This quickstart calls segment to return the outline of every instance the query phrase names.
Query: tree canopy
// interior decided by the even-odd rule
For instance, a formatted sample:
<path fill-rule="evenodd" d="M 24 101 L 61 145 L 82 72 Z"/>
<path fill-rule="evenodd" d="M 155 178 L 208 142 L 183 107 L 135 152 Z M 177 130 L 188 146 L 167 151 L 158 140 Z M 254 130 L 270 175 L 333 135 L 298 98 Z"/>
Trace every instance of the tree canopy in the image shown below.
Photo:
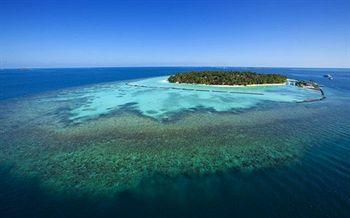
<path fill-rule="evenodd" d="M 264 84 L 283 83 L 287 81 L 287 77 L 279 74 L 263 74 L 247 71 L 248 72 L 232 71 L 191 71 L 193 72 L 178 73 L 169 77 L 168 81 L 172 83 L 185 83 L 196 84 L 219 85 L 245 85 Z"/>

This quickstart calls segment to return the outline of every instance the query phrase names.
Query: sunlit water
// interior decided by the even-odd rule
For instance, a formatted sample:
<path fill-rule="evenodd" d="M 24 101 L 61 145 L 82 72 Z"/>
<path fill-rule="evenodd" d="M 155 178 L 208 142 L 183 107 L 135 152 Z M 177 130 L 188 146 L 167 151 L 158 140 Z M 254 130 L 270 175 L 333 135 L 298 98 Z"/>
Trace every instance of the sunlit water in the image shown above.
<path fill-rule="evenodd" d="M 1 152 L 0 213 L 6 216 L 59 216 L 148 216 L 152 217 L 177 216 L 211 217 L 216 216 L 311 217 L 345 217 L 349 216 L 350 180 L 350 130 L 349 95 L 350 72 L 345 69 L 281 69 L 273 68 L 251 69 L 260 72 L 275 72 L 284 74 L 290 78 L 315 80 L 321 84 L 326 94 L 326 100 L 309 103 L 299 103 L 305 100 L 321 97 L 319 92 L 290 86 L 222 88 L 196 85 L 171 84 L 166 82 L 166 75 L 192 69 L 182 68 L 108 68 L 104 69 L 41 69 L 24 72 L 16 70 L 7 70 L 0 73 L 2 97 L 0 108 L 0 146 Z M 336 80 L 330 81 L 322 76 L 331 72 Z M 56 79 L 50 89 L 47 84 L 53 75 Z M 76 82 L 79 77 L 85 81 Z"/>

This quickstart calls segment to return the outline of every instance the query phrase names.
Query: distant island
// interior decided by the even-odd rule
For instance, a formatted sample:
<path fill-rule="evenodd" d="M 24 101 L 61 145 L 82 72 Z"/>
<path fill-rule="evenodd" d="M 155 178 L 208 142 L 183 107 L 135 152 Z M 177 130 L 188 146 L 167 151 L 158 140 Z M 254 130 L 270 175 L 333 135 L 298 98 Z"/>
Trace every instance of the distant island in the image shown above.
<path fill-rule="evenodd" d="M 287 77 L 277 74 L 262 74 L 254 72 L 226 71 L 191 71 L 193 72 L 178 73 L 169 77 L 168 80 L 171 83 L 183 83 L 194 84 L 217 85 L 223 85 L 234 86 L 236 85 L 243 86 L 255 85 L 284 84 L 287 82 Z"/>

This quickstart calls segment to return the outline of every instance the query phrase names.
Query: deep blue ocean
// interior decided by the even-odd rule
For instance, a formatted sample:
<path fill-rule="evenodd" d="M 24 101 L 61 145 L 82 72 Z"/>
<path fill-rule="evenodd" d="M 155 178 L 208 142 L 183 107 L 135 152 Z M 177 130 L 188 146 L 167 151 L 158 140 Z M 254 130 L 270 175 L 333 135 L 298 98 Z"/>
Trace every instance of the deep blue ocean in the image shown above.
<path fill-rule="evenodd" d="M 251 173 L 245 173 L 237 171 L 213 174 L 198 177 L 160 178 L 150 183 L 140 184 L 139 188 L 146 193 L 152 192 L 152 195 L 140 195 L 126 191 L 113 198 L 91 198 L 87 196 L 76 196 L 76 198 L 55 197 L 45 192 L 40 185 L 40 181 L 24 178 L 14 178 L 10 173 L 11 166 L 0 160 L 0 217 L 331 217 L 350 217 L 350 131 L 345 124 L 337 137 L 331 137 L 333 133 L 329 132 L 329 139 L 309 146 L 304 156 L 294 164 L 273 168 L 262 169 Z M 92 84 L 159 76 L 168 75 L 178 72 L 194 70 L 214 70 L 223 68 L 199 67 L 146 67 L 132 68 L 128 67 L 114 68 L 71 68 L 49 69 L 10 69 L 0 70 L 0 104 L 58 90 Z M 327 100 L 321 107 L 330 107 L 335 104 L 339 107 L 349 107 L 347 103 L 350 99 L 350 69 L 283 68 L 229 68 L 235 70 L 247 70 L 265 73 L 281 73 L 291 78 L 313 80 L 324 86 L 325 89 L 330 88 L 342 98 L 333 103 L 331 96 L 327 96 Z M 332 74 L 335 80 L 329 80 L 323 76 L 328 73 Z M 179 194 L 186 195 L 186 203 L 178 201 L 184 197 Z M 202 193 L 203 187 L 210 190 Z M 336 129 L 337 123 L 332 123 Z M 343 118 L 348 119 L 350 115 Z"/>

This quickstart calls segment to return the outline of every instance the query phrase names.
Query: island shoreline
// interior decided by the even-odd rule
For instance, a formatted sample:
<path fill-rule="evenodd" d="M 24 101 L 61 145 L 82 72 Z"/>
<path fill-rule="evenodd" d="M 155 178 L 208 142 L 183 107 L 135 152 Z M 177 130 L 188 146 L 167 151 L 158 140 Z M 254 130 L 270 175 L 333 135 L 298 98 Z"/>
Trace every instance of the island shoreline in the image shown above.
<path fill-rule="evenodd" d="M 175 84 L 182 85 L 180 84 L 186 85 L 203 86 L 212 87 L 229 88 L 252 87 L 256 87 L 273 86 L 282 86 L 287 85 L 287 82 L 283 83 L 276 83 L 258 84 L 240 85 L 212 85 L 208 84 L 192 83 L 180 83 L 178 82 L 172 83 L 167 80 L 162 80 L 163 83 Z"/>
<path fill-rule="evenodd" d="M 280 86 L 287 85 L 287 83 L 279 83 L 263 84 L 257 84 L 241 85 L 213 85 L 205 84 L 189 83 L 180 83 L 176 82 L 175 84 L 179 84 L 196 85 L 201 86 L 216 87 L 227 88 L 231 88 L 248 87 L 255 87 L 272 86 Z"/>

